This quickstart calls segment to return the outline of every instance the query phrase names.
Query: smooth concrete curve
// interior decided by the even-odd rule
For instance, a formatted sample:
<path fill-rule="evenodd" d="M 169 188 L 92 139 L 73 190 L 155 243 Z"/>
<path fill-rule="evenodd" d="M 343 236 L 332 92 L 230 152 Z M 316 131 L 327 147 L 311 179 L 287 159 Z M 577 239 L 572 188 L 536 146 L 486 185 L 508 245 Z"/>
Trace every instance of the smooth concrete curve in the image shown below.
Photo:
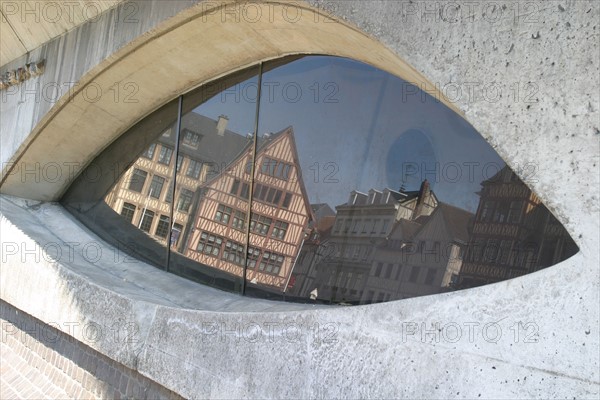
<path fill-rule="evenodd" d="M 259 62 L 295 54 L 324 54 L 356 59 L 394 74 L 432 94 L 454 108 L 435 87 L 413 68 L 380 43 L 362 32 L 303 3 L 288 4 L 277 2 L 253 3 L 253 17 L 228 14 L 227 7 L 236 7 L 234 2 L 201 3 L 169 19 L 149 34 L 140 37 L 100 64 L 81 79 L 76 87 L 65 95 L 38 124 L 10 161 L 3 166 L 1 192 L 20 197 L 46 201 L 58 200 L 80 170 L 90 162 L 109 144 L 139 120 L 178 95 L 191 89 Z M 55 164 L 62 167 L 75 166 L 55 179 L 37 181 L 33 176 L 16 173 L 17 169 L 35 169 L 36 162 L 42 165 Z M 126 82 L 125 92 L 122 99 L 116 95 L 115 82 Z M 112 88 L 113 92 L 107 95 L 106 88 Z"/>

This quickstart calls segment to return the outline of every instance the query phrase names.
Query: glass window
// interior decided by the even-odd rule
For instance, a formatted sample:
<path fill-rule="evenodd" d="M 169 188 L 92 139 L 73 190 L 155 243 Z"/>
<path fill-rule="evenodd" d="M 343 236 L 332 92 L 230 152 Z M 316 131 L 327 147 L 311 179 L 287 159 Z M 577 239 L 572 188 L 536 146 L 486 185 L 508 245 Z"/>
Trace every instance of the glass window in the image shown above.
<path fill-rule="evenodd" d="M 202 163 L 199 162 L 191 159 L 190 158 L 186 172 L 186 176 L 193 177 L 191 178 L 197 179 L 199 178 L 202 166 Z"/>
<path fill-rule="evenodd" d="M 136 168 L 133 172 L 130 182 L 129 186 L 129 190 L 140 193 L 142 192 L 147 176 L 147 172 Z"/>
<path fill-rule="evenodd" d="M 152 143 L 142 155 L 144 157 L 149 159 L 153 159 L 156 147 L 156 143 Z"/>
<path fill-rule="evenodd" d="M 187 146 L 197 149 L 199 147 L 199 143 L 201 139 L 202 135 L 199 134 L 188 129 L 184 129 L 182 133 L 182 143 Z"/>
<path fill-rule="evenodd" d="M 170 164 L 173 152 L 173 149 L 166 147 L 163 145 L 161 148 L 159 155 L 158 162 L 165 165 L 169 165 Z"/>
<path fill-rule="evenodd" d="M 136 206 L 133 204 L 125 202 L 122 208 L 121 213 L 121 214 L 125 219 L 126 220 L 131 223 L 136 209 Z"/>
<path fill-rule="evenodd" d="M 187 189 L 182 189 L 180 193 L 177 207 L 178 211 L 189 212 L 192 201 L 193 196 L 193 192 Z"/>
<path fill-rule="evenodd" d="M 155 175 L 152 179 L 150 187 L 149 186 L 148 194 L 150 197 L 158 199 L 160 197 L 165 181 L 166 180 L 162 177 Z"/>
<path fill-rule="evenodd" d="M 232 212 L 232 208 L 226 206 L 222 204 L 220 204 L 217 209 L 217 211 L 214 219 L 216 221 L 226 225 L 228 225 L 231 217 Z"/>
<path fill-rule="evenodd" d="M 413 266 L 411 269 L 409 280 L 411 282 L 416 283 L 418 279 L 420 270 L 420 268 L 416 266 Z"/>
<path fill-rule="evenodd" d="M 156 230 L 155 231 L 155 235 L 161 238 L 166 238 L 168 234 L 169 228 L 169 217 L 164 215 L 161 215 L 157 224 Z"/>
<path fill-rule="evenodd" d="M 274 227 L 271 236 L 280 240 L 284 240 L 289 224 L 286 222 L 280 221 L 276 221 L 274 225 Z"/>
<path fill-rule="evenodd" d="M 349 59 L 321 56 L 299 56 L 263 63 L 262 78 L 272 88 L 283 88 L 292 80 L 305 90 L 295 102 L 268 89 L 256 98 L 259 66 L 253 66 L 203 87 L 191 91 L 157 110 L 112 143 L 92 164 L 115 167 L 97 183 L 86 182 L 85 176 L 97 176 L 94 170 L 82 173 L 62 200 L 66 207 L 107 241 L 119 245 L 136 237 L 135 256 L 164 268 L 188 278 L 247 295 L 309 302 L 356 304 L 390 300 L 456 290 L 499 281 L 544 268 L 571 256 L 579 250 L 565 229 L 474 128 L 437 99 L 393 75 Z M 184 115 L 177 115 L 180 99 Z M 416 95 L 405 96 L 409 86 Z M 171 232 L 170 247 L 165 241 Z M 152 234 L 139 235 L 139 229 Z"/>
<path fill-rule="evenodd" d="M 149 233 L 151 228 L 154 217 L 154 212 L 149 210 L 143 210 L 142 217 L 141 219 L 139 228 L 144 231 Z"/>
<path fill-rule="evenodd" d="M 245 230 L 246 226 L 246 221 L 247 217 L 246 213 L 243 212 L 238 210 L 235 210 L 232 226 L 234 228 L 238 230 Z"/>
<path fill-rule="evenodd" d="M 434 283 L 435 278 L 436 274 L 436 269 L 432 268 L 428 268 L 424 283 L 427 285 L 433 285 Z"/>

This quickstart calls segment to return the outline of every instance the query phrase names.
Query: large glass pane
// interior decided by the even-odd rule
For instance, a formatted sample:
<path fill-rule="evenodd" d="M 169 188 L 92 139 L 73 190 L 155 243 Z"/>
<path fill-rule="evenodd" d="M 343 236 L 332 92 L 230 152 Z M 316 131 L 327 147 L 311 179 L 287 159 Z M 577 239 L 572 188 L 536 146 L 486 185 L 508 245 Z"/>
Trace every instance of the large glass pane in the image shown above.
<path fill-rule="evenodd" d="M 433 97 L 401 79 L 356 61 L 333 57 L 309 56 L 286 63 L 268 64 L 264 73 L 250 239 L 256 255 L 249 265 L 248 293 L 259 296 L 284 297 L 290 300 L 350 304 L 362 304 L 432 294 L 489 283 L 522 275 L 553 264 L 575 253 L 578 248 L 560 224 L 472 126 Z M 523 175 L 533 170 L 533 166 L 524 166 Z"/>
<path fill-rule="evenodd" d="M 296 56 L 253 67 L 199 88 L 155 111 L 114 142 L 79 176 L 62 200 L 66 207 L 102 237 L 132 255 L 193 280 L 247 295 L 295 301 L 346 304 L 364 304 L 458 290 L 517 277 L 560 262 L 579 251 L 570 236 L 534 193 L 467 122 L 429 94 L 403 80 L 359 62 L 336 57 Z M 519 176 L 535 180 L 535 164 L 519 166 Z M 257 110 L 259 79 L 262 92 Z"/>
<path fill-rule="evenodd" d="M 171 210 L 170 191 L 174 168 L 174 154 L 178 108 L 176 99 L 137 124 L 112 144 L 84 170 L 62 199 L 63 204 L 85 224 L 125 254 L 129 254 L 162 268 L 166 268 L 168 247 L 167 246 Z"/>
<path fill-rule="evenodd" d="M 246 247 L 251 176 L 249 168 L 253 154 L 253 134 L 255 122 L 258 82 L 258 66 L 201 88 L 184 97 L 178 153 L 177 182 L 174 194 L 174 225 L 171 245 L 170 270 L 187 278 L 231 291 L 242 292 L 242 287 Z"/>

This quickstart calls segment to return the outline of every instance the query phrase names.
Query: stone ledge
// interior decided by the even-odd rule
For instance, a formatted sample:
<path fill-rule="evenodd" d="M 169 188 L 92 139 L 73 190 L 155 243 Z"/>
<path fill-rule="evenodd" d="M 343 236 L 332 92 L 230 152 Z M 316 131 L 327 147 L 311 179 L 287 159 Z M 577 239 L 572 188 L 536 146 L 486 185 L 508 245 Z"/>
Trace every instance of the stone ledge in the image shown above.
<path fill-rule="evenodd" d="M 245 298 L 198 285 L 139 262 L 119 263 L 114 261 L 114 250 L 83 228 L 60 205 L 34 202 L 1 196 L 0 209 L 3 253 L 0 298 L 77 339 L 102 353 L 185 397 L 275 397 L 286 398 L 309 397 L 449 397 L 458 394 L 476 398 L 482 391 L 480 383 L 485 379 L 488 397 L 552 395 L 559 397 L 574 393 L 584 397 L 599 394 L 598 359 L 591 358 L 588 350 L 598 348 L 597 303 L 598 269 L 590 266 L 594 258 L 580 253 L 557 266 L 517 279 L 470 290 L 375 305 L 352 307 L 315 307 Z M 76 241 L 82 245 L 93 242 L 103 250 L 101 259 L 94 263 L 76 251 L 71 259 L 52 260 L 55 242 L 64 245 Z M 21 246 L 16 254 L 10 245 L 15 243 Z M 340 385 L 356 379 L 359 384 Z M 103 333 L 91 338 L 91 330 Z M 437 322 L 441 330 L 430 328 Z"/>

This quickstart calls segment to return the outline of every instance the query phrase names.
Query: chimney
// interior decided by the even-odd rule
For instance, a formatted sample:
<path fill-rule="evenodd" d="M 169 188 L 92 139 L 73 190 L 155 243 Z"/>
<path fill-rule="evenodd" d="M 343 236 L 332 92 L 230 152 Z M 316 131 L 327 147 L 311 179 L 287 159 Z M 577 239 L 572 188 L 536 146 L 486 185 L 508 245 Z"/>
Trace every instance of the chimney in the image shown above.
<path fill-rule="evenodd" d="M 224 136 L 225 131 L 227 127 L 228 121 L 228 117 L 224 115 L 220 115 L 217 122 L 217 132 L 219 136 Z"/>
<path fill-rule="evenodd" d="M 425 198 L 429 196 L 430 190 L 430 185 L 427 179 L 425 179 L 422 183 L 420 188 L 419 195 L 419 203 L 423 203 Z"/>
<path fill-rule="evenodd" d="M 430 196 L 430 184 L 426 178 L 421 184 L 419 192 L 416 206 L 414 210 L 413 219 L 419 218 L 418 217 L 423 214 L 423 206 L 425 202 Z"/>

